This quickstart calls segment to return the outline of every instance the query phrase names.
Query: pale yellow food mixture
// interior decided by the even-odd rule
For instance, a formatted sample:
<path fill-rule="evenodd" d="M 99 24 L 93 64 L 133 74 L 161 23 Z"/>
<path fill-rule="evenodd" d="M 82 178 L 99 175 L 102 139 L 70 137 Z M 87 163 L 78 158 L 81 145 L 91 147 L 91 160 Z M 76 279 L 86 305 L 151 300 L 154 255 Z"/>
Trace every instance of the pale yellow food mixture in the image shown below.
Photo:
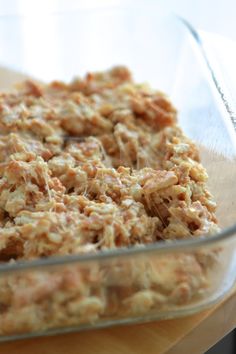
<path fill-rule="evenodd" d="M 148 244 L 163 240 L 180 239 L 215 233 L 219 230 L 214 213 L 216 205 L 206 187 L 207 173 L 199 161 L 198 149 L 183 133 L 176 123 L 176 110 L 164 94 L 154 90 L 146 84 L 136 84 L 125 67 L 116 67 L 108 71 L 88 74 L 84 79 L 77 79 L 69 84 L 54 82 L 48 85 L 39 84 L 29 81 L 21 84 L 16 90 L 0 94 L 0 258 L 2 262 L 33 259 L 50 256 L 93 252 L 114 248 Z M 198 297 L 208 286 L 207 272 L 212 262 L 212 255 L 187 253 L 165 257 L 149 256 L 149 260 L 114 260 L 104 264 L 93 263 L 83 267 L 76 265 L 64 266 L 49 272 L 41 271 L 6 275 L 0 278 L 0 335 L 31 331 L 89 322 L 119 316 L 137 315 L 156 309 L 188 302 Z"/>

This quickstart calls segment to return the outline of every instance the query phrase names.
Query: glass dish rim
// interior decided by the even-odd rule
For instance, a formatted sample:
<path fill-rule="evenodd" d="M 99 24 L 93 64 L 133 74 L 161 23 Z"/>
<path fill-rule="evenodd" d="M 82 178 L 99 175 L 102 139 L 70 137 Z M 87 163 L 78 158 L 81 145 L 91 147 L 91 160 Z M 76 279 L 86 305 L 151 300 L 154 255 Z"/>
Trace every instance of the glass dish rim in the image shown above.
<path fill-rule="evenodd" d="M 235 223 L 229 227 L 225 228 L 220 232 L 212 236 L 207 236 L 203 235 L 197 238 L 191 238 L 179 240 L 174 240 L 170 242 L 162 241 L 146 245 L 138 245 L 113 249 L 101 250 L 96 253 L 79 254 L 60 256 L 52 256 L 48 258 L 42 259 L 19 261 L 15 261 L 11 263 L 0 263 L 0 275 L 4 273 L 9 272 L 52 266 L 56 266 L 65 265 L 70 263 L 96 261 L 119 257 L 133 256 L 141 254 L 148 254 L 155 252 L 159 254 L 163 254 L 170 251 L 175 252 L 183 251 L 190 248 L 195 249 L 204 246 L 209 246 L 214 245 L 222 241 L 227 241 L 236 236 L 236 223 Z M 206 53 L 199 33 L 186 19 L 173 13 L 171 14 L 182 24 L 193 38 L 204 61 L 211 79 L 227 114 L 232 123 L 232 129 L 236 129 L 235 117 L 236 113 L 231 105 L 224 96 L 224 91 L 217 78 Z M 81 10 L 88 12 L 98 12 L 106 10 L 124 9 L 129 7 L 123 7 L 106 7 L 91 9 L 84 8 Z M 29 17 L 29 15 L 18 15 L 14 14 L 12 15 L 0 16 L 0 21 L 6 19 L 17 19 L 15 18 L 25 19 Z M 45 15 L 50 16 L 64 15 L 60 12 L 52 12 Z M 69 12 L 65 11 L 64 16 L 68 15 Z M 77 8 L 74 12 L 78 11 Z"/>

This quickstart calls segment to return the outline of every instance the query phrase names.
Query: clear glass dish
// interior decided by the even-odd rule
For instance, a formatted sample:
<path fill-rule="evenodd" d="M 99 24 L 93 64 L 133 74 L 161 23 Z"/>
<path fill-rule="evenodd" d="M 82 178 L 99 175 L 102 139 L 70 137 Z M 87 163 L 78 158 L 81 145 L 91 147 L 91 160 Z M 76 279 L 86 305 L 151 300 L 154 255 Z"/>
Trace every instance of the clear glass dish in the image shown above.
<path fill-rule="evenodd" d="M 236 163 L 235 131 L 233 127 L 233 112 L 224 95 L 224 90 L 212 67 L 198 33 L 182 20 L 172 15 L 165 14 L 155 5 L 146 6 L 139 3 L 135 7 L 88 10 L 41 16 L 21 17 L 0 17 L 0 33 L 1 65 L 43 81 L 49 81 L 55 79 L 68 80 L 89 70 L 102 70 L 117 64 L 124 64 L 132 70 L 137 81 L 145 81 L 167 93 L 179 111 L 179 122 L 186 134 L 196 142 L 200 149 L 202 161 L 209 175 L 209 188 L 218 203 L 217 217 L 222 231 L 215 236 L 169 242 L 159 242 L 148 246 L 112 250 L 91 254 L 49 258 L 28 262 L 0 264 L 0 341 L 12 339 L 121 324 L 182 316 L 199 311 L 220 300 L 232 287 L 236 279 L 236 245 L 235 204 L 236 196 L 235 181 Z M 9 296 L 6 290 L 7 284 L 11 284 L 11 296 L 14 309 L 9 316 L 7 300 Z M 7 76 L 9 85 L 21 76 L 13 74 Z"/>

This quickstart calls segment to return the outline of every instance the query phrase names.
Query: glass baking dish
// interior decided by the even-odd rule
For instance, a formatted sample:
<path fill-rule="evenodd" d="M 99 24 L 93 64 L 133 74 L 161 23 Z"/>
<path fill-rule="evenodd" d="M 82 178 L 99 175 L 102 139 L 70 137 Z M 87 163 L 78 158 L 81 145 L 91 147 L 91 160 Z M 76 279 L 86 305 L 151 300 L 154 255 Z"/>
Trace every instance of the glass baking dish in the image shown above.
<path fill-rule="evenodd" d="M 25 262 L 0 263 L 0 341 L 26 337 L 58 333 L 183 316 L 202 310 L 220 300 L 234 285 L 236 278 L 236 243 L 235 204 L 236 196 L 235 181 L 236 163 L 235 131 L 232 123 L 234 117 L 231 107 L 224 94 L 224 89 L 212 67 L 199 34 L 182 19 L 166 13 L 153 3 L 149 5 L 138 3 L 132 6 L 88 10 L 83 9 L 72 12 L 26 17 L 2 17 L 0 21 L 1 75 L 1 87 L 6 87 L 25 75 L 47 82 L 54 79 L 69 80 L 75 75 L 81 75 L 90 70 L 102 70 L 117 64 L 124 64 L 132 70 L 137 81 L 148 81 L 153 86 L 167 93 L 179 111 L 179 122 L 184 131 L 199 147 L 203 164 L 209 175 L 209 188 L 218 203 L 217 217 L 222 231 L 215 236 L 168 242 L 161 241 L 156 244 L 97 252 L 99 253 L 55 257 Z"/>

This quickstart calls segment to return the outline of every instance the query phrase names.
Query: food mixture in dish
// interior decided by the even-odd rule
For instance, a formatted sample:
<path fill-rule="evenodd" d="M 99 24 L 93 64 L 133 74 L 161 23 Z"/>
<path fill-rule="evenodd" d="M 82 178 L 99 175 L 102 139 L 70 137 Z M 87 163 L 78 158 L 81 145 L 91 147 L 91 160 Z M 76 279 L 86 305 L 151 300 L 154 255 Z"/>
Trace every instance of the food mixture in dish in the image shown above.
<path fill-rule="evenodd" d="M 27 81 L 18 86 L 14 91 L 0 94 L 0 262 L 35 259 L 48 256 L 93 252 L 113 248 L 148 244 L 164 240 L 180 239 L 216 233 L 218 228 L 214 213 L 216 206 L 206 186 L 208 175 L 199 161 L 198 148 L 183 133 L 177 123 L 175 109 L 164 94 L 151 88 L 146 84 L 138 84 L 134 82 L 128 69 L 124 67 L 116 67 L 106 72 L 90 73 L 83 79 L 77 79 L 69 84 L 54 82 L 48 85 Z M 95 265 L 91 271 L 65 267 L 58 272 L 10 275 L 0 279 L 0 333 L 9 333 L 42 329 L 90 321 L 109 314 L 145 311 L 159 305 L 186 301 L 201 293 L 207 285 L 207 265 L 212 262 L 206 254 L 185 254 L 157 260 L 151 259 L 148 265 L 144 262 L 136 272 L 131 263 L 123 267 L 116 264 L 109 272 Z M 173 278 L 174 273 L 182 276 Z"/>

